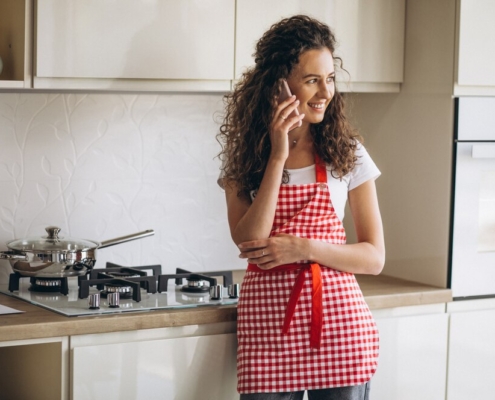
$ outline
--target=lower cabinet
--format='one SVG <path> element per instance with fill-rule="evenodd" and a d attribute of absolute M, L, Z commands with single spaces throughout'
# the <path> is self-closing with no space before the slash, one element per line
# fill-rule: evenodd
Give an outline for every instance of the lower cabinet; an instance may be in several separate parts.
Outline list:
<path fill-rule="evenodd" d="M 55 337 L 53 338 L 0 342 L 0 400 L 14 400 L 27 399 L 46 400 L 68 400 L 68 376 L 69 362 L 68 337 Z"/>
<path fill-rule="evenodd" d="M 0 399 L 56 399 L 90 400 L 106 399 L 133 400 L 174 399 L 237 400 L 236 383 L 236 326 L 233 321 L 219 324 L 199 325 L 40 339 L 0 342 Z M 380 332 L 380 355 L 378 369 L 371 382 L 371 398 L 382 400 L 441 400 L 494 399 L 492 382 L 495 375 L 495 298 L 428 305 L 372 310 Z"/>
<path fill-rule="evenodd" d="M 200 399 L 233 400 L 239 398 L 236 389 L 236 350 L 237 346 L 235 329 L 217 329 L 213 326 L 187 326 L 179 328 L 169 328 L 107 334 L 88 335 L 71 337 L 72 368 L 71 373 L 71 391 L 73 400 L 144 399 L 148 400 L 157 399 Z"/>
<path fill-rule="evenodd" d="M 448 400 L 485 399 L 494 399 L 493 377 L 495 376 L 495 299 L 461 301 L 448 304 L 448 311 L 450 315 L 450 326 L 449 347 L 447 396 Z"/>
<path fill-rule="evenodd" d="M 445 390 L 447 375 L 448 316 L 445 312 L 445 304 L 433 304 L 435 305 L 414 306 L 380 310 L 372 310 L 380 333 L 380 350 L 379 365 L 376 373 L 371 382 L 371 398 L 382 400 L 436 400 L 445 399 Z M 462 399 L 474 398 L 469 396 Z"/>

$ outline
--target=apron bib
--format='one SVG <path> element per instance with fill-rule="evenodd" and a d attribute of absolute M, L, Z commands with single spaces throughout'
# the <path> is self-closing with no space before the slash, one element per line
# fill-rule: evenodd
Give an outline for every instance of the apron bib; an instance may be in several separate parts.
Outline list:
<path fill-rule="evenodd" d="M 237 324 L 238 344 L 237 360 L 238 392 L 245 393 L 287 392 L 359 385 L 369 381 L 376 370 L 378 355 L 378 333 L 375 323 L 353 273 L 342 272 L 307 261 L 301 261 L 293 264 L 283 265 L 267 271 L 250 264 L 243 280 L 241 294 L 237 308 L 238 314 Z M 316 183 L 300 185 L 281 185 L 275 215 L 271 236 L 283 233 L 338 244 L 346 244 L 345 231 L 333 208 L 327 184 L 326 166 L 315 156 Z"/>

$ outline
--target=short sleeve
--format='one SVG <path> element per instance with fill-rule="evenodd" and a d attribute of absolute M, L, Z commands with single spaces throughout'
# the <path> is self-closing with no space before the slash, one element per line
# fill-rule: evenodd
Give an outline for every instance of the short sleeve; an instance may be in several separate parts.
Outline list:
<path fill-rule="evenodd" d="M 365 182 L 371 179 L 376 179 L 382 174 L 363 145 L 359 144 L 356 150 L 357 161 L 355 167 L 349 175 L 349 184 L 348 189 L 349 191 L 359 186 Z"/>

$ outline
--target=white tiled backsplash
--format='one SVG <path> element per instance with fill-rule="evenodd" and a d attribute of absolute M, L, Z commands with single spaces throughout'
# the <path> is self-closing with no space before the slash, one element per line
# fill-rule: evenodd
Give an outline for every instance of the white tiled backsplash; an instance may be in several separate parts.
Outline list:
<path fill-rule="evenodd" d="M 198 271 L 244 267 L 228 231 L 224 193 L 216 184 L 220 162 L 216 157 L 220 147 L 216 139 L 222 107 L 222 96 L 210 94 L 120 94 L 2 93 L 0 97 L 0 249 L 6 249 L 6 243 L 17 238 L 45 235 L 45 226 L 55 225 L 62 228 L 61 235 L 100 241 L 154 228 L 155 236 L 99 250 L 97 265 L 102 267 L 107 260 L 126 265 L 162 264 L 163 271 L 171 273 L 177 267 Z"/>

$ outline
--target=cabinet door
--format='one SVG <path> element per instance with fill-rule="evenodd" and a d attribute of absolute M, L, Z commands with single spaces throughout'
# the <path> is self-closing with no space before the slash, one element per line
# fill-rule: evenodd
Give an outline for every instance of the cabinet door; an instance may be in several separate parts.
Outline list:
<path fill-rule="evenodd" d="M 495 40 L 495 26 L 494 22 L 495 14 L 495 2 L 492 0 L 459 0 L 458 42 L 457 85 L 467 87 L 468 92 L 463 92 L 461 88 L 456 88 L 455 94 L 483 94 L 488 87 L 492 86 L 492 90 L 491 94 L 495 94 L 495 53 L 492 51 Z"/>
<path fill-rule="evenodd" d="M 69 395 L 68 384 L 69 360 L 68 337 L 52 337 L 54 338 L 33 339 L 5 342 L 0 342 L 0 399 L 12 399 L 67 400 Z"/>
<path fill-rule="evenodd" d="M 380 353 L 378 369 L 371 382 L 371 397 L 382 400 L 430 400 L 445 399 L 447 355 L 448 321 L 447 314 L 426 315 L 385 318 L 376 318 L 380 336 Z"/>
<path fill-rule="evenodd" d="M 72 394 L 74 400 L 123 399 L 201 399 L 232 400 L 238 398 L 236 390 L 236 334 L 225 334 L 111 344 L 77 347 L 73 349 Z"/>
<path fill-rule="evenodd" d="M 153 80 L 225 80 L 230 82 L 233 78 L 235 1 L 229 0 L 214 0 L 202 1 L 188 0 L 172 1 L 120 0 L 116 2 L 112 0 L 42 0 L 37 4 L 36 53 L 36 78 L 132 79 Z"/>
<path fill-rule="evenodd" d="M 448 375 L 448 384 L 447 388 L 448 400 L 483 399 L 490 399 L 494 397 L 493 380 L 495 373 L 495 309 L 465 312 L 452 313 L 450 319 L 450 325 Z"/>
<path fill-rule="evenodd" d="M 261 0 L 237 0 L 236 23 L 236 65 L 235 74 L 238 79 L 245 68 L 252 65 L 254 61 L 252 57 L 256 42 L 271 25 L 282 18 L 297 14 L 308 14 L 328 24 L 335 32 L 338 43 L 335 53 L 343 59 L 344 67 L 349 73 L 340 74 L 340 91 L 398 91 L 399 83 L 403 81 L 404 36 L 405 32 L 405 0 L 376 0 L 372 1 L 346 0 L 273 0 L 269 2 Z"/>
<path fill-rule="evenodd" d="M 0 88 L 31 88 L 32 52 L 32 4 L 30 0 L 1 0 L 0 6 Z"/>

